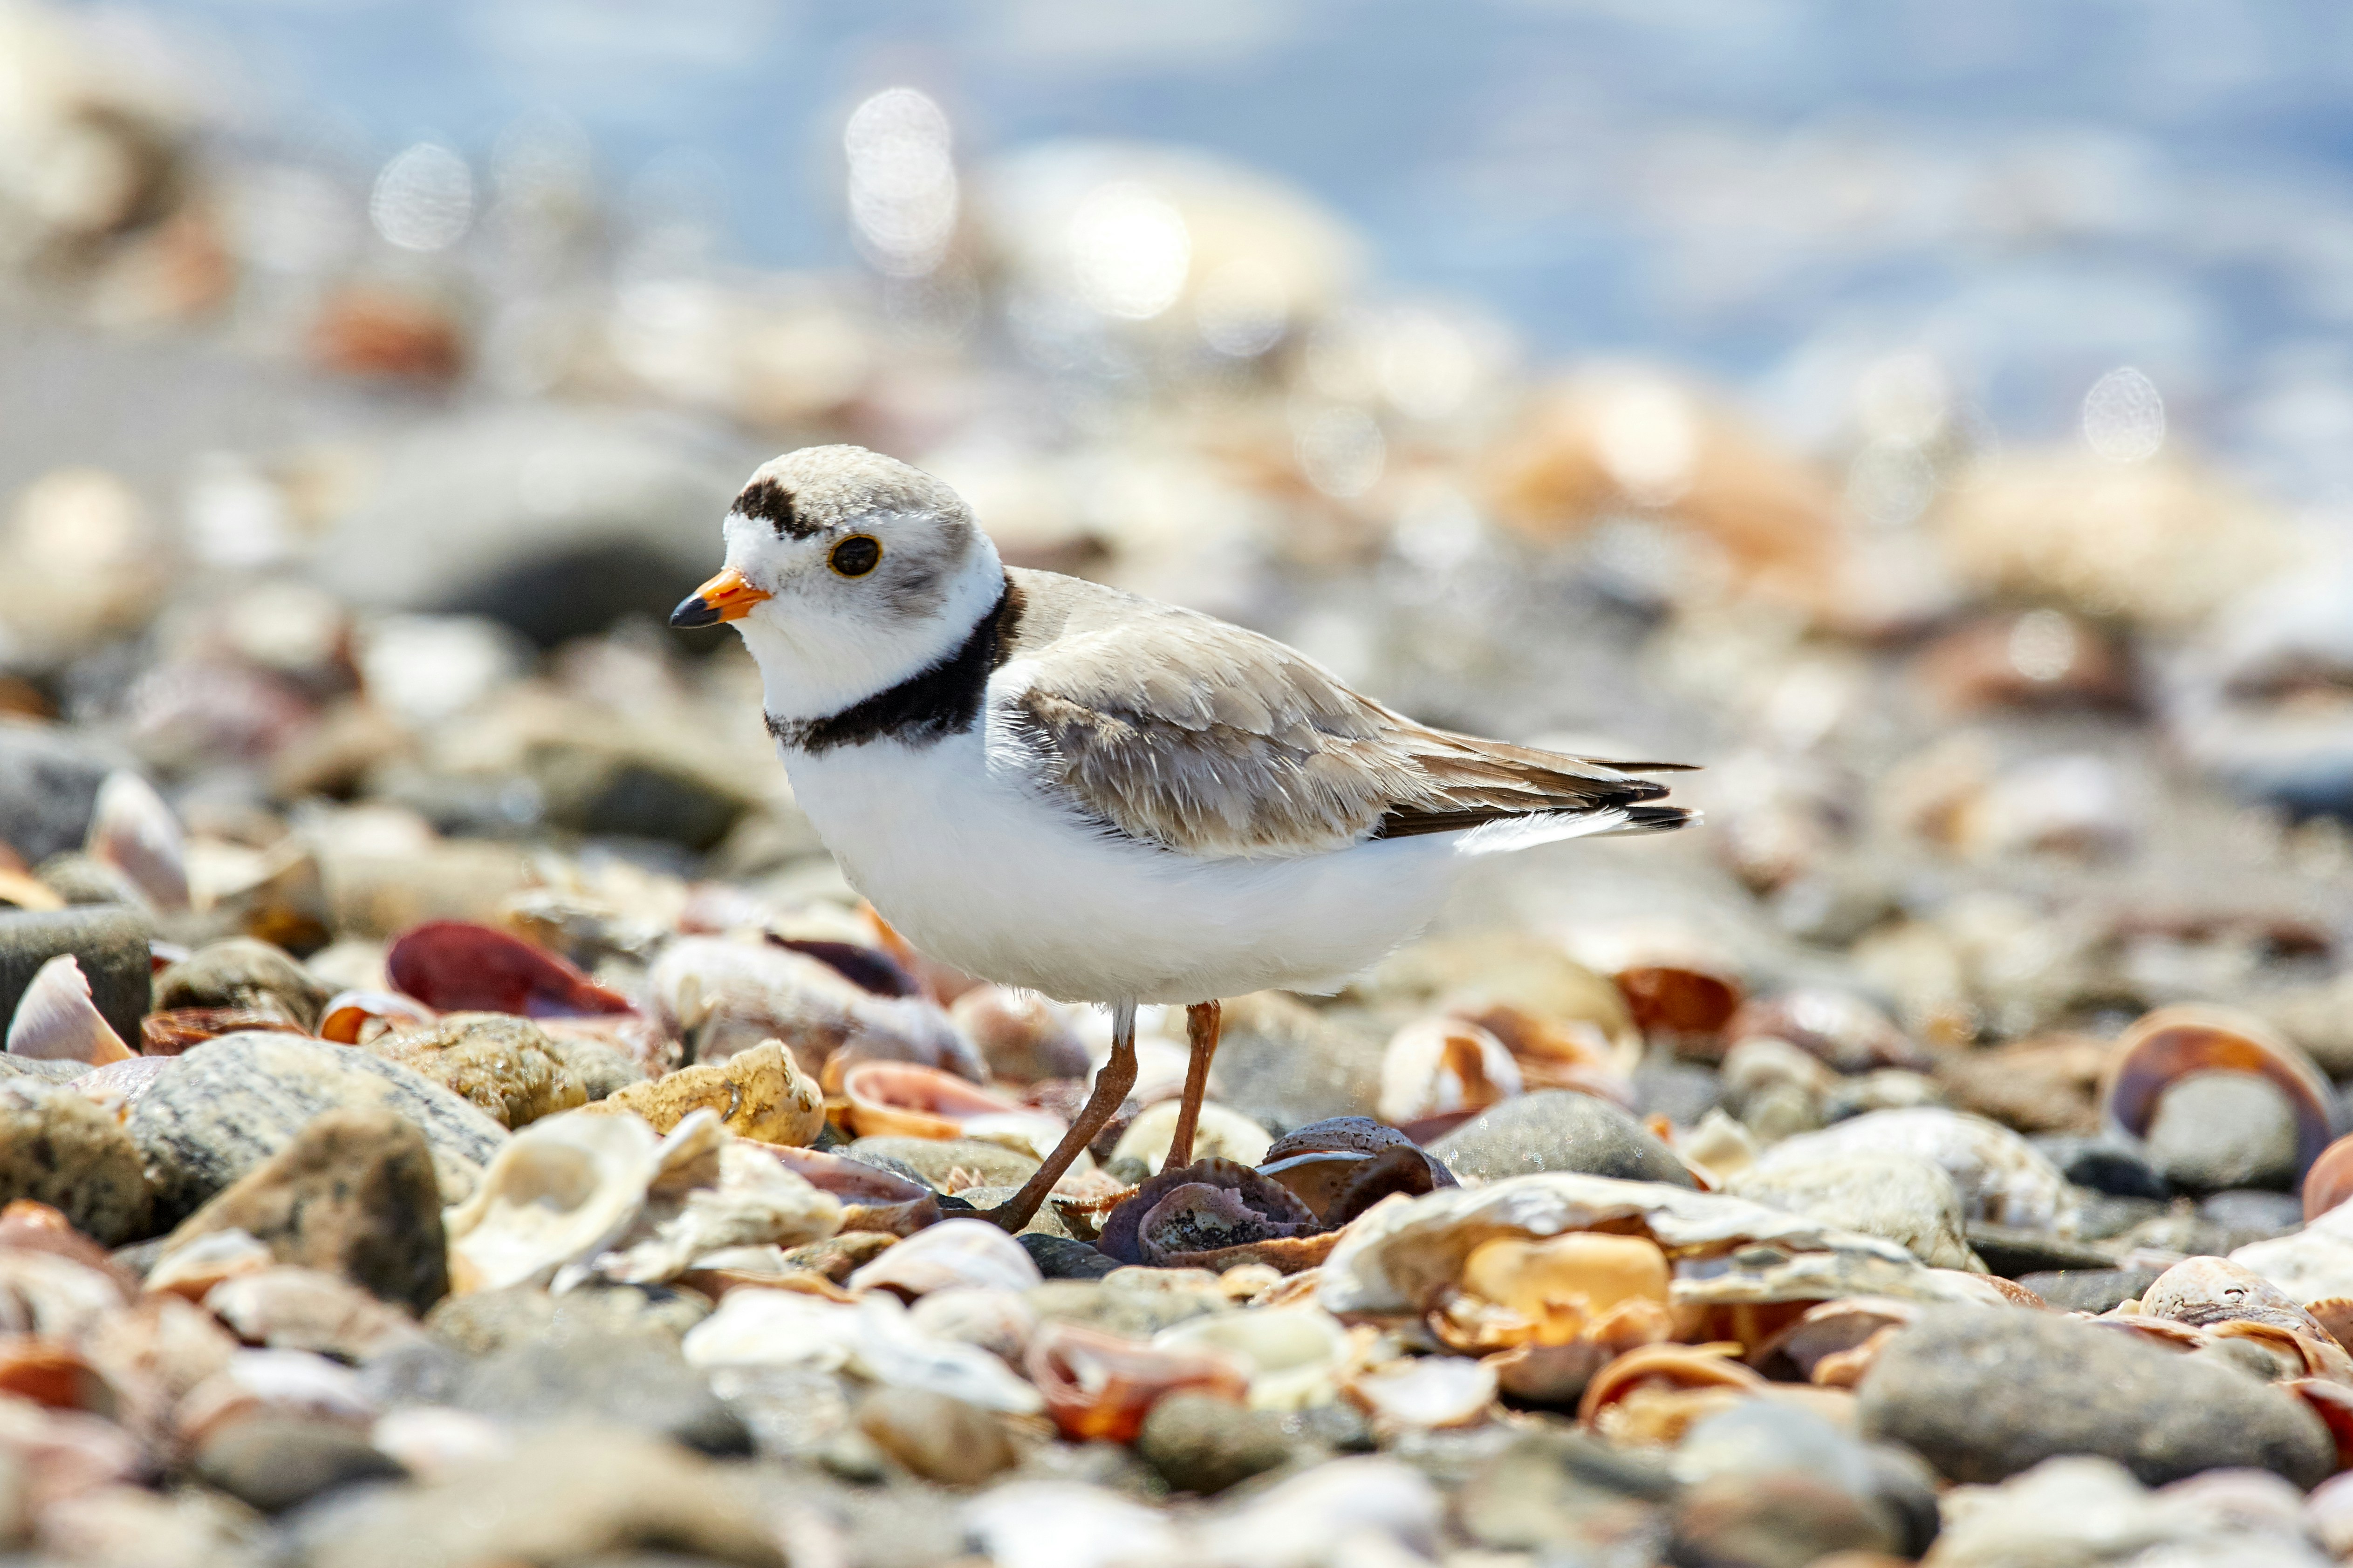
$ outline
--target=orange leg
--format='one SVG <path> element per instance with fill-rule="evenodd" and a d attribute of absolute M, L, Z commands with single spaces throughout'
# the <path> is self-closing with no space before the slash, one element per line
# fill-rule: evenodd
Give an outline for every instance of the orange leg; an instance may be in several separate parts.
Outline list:
<path fill-rule="evenodd" d="M 1012 1234 L 1022 1230 L 1082 1151 L 1085 1151 L 1124 1102 L 1135 1079 L 1137 1069 L 1134 1047 L 1135 1005 L 1129 1002 L 1113 1007 L 1113 1046 L 1111 1057 L 1096 1075 L 1091 1096 L 1058 1147 L 1018 1192 L 983 1216 Z"/>
<path fill-rule="evenodd" d="M 1219 1002 L 1213 1000 L 1187 1007 L 1187 1030 L 1190 1057 L 1177 1121 L 1163 1172 L 1178 1168 L 1192 1163 L 1192 1149 L 1210 1066 L 1219 1040 L 1221 1009 Z"/>

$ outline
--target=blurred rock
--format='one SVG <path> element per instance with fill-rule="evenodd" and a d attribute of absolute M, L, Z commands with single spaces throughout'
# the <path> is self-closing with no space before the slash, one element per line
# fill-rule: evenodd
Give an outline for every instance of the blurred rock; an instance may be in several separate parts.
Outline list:
<path fill-rule="evenodd" d="M 342 1486 L 362 1481 L 406 1479 L 404 1468 L 342 1423 L 260 1415 L 232 1423 L 207 1439 L 195 1454 L 195 1468 L 199 1479 L 266 1513 L 280 1513 Z"/>
<path fill-rule="evenodd" d="M 112 1117 L 77 1091 L 25 1079 L 0 1079 L 0 1201 L 29 1200 L 59 1208 L 77 1229 L 108 1246 L 118 1246 L 147 1234 L 151 1200 L 138 1147 Z"/>
<path fill-rule="evenodd" d="M 273 1013 L 308 1031 L 315 1028 L 331 993 L 283 951 L 269 943 L 244 937 L 211 943 L 164 970 L 153 978 L 154 1005 L 159 1010 L 181 1008 L 247 1008 Z"/>
<path fill-rule="evenodd" d="M 1179 1392 L 1155 1401 L 1135 1442 L 1135 1450 L 1174 1490 L 1209 1496 L 1289 1462 L 1293 1449 L 1281 1419 L 1271 1413 L 1253 1411 L 1211 1394 Z"/>
<path fill-rule="evenodd" d="M 631 1427 L 714 1456 L 749 1452 L 750 1437 L 740 1418 L 712 1393 L 703 1375 L 688 1365 L 675 1347 L 644 1332 L 604 1333 L 585 1330 L 513 1345 L 485 1357 L 469 1373 L 454 1404 L 484 1415 L 522 1425 L 586 1422 Z"/>
<path fill-rule="evenodd" d="M 1890 1152 L 1860 1152 L 1770 1170 L 1735 1173 L 1722 1187 L 1726 1193 L 1903 1245 L 1930 1267 L 1977 1271 L 1980 1264 L 1963 1236 L 1964 1217 L 1958 1190 L 1942 1169 L 1924 1159 Z"/>
<path fill-rule="evenodd" d="M 37 865 L 58 854 L 82 847 L 99 789 L 109 773 L 131 765 L 131 759 L 118 749 L 64 726 L 0 715 L 0 837 L 26 865 Z"/>
<path fill-rule="evenodd" d="M 2168 1087 L 2158 1100 L 2146 1138 L 2152 1163 L 2174 1184 L 2196 1193 L 2237 1187 L 2288 1188 L 2297 1175 L 2297 1129 L 2295 1110 L 2284 1091 L 2265 1079 L 2236 1070 L 2189 1073 Z"/>
<path fill-rule="evenodd" d="M 538 1026 L 523 1018 L 495 1013 L 453 1013 L 427 1026 L 379 1035 L 357 1048 L 406 1068 L 460 1096 L 501 1126 L 512 1130 L 547 1115 L 587 1104 L 588 1089 Z"/>
<path fill-rule="evenodd" d="M 1682 1161 L 1630 1115 L 1591 1096 L 1567 1090 L 1548 1090 L 1508 1099 L 1431 1144 L 1430 1152 L 1463 1179 L 1491 1180 L 1544 1171 L 1569 1171 L 1629 1180 L 1662 1182 L 1686 1187 L 1696 1185 Z"/>
<path fill-rule="evenodd" d="M 1261 993 L 1224 1002 L 1219 1051 L 1212 1064 L 1211 1096 L 1219 1102 L 1278 1131 L 1335 1115 L 1372 1115 L 1377 1106 L 1385 1038 L 1358 1034 L 1279 993 Z"/>
<path fill-rule="evenodd" d="M 39 911 L 0 910 L 0 1016 L 12 1016 L 24 992 L 44 963 L 62 953 L 72 953 L 90 985 L 92 1002 L 121 1040 L 140 1039 L 139 1019 L 149 1010 L 151 995 L 150 942 L 153 934 L 152 921 L 144 914 L 119 905 Z"/>
<path fill-rule="evenodd" d="M 867 1395 L 856 1411 L 857 1427 L 890 1456 L 925 1479 L 958 1486 L 978 1485 L 1016 1464 L 1017 1454 L 998 1415 L 938 1392 L 907 1387 L 882 1387 Z"/>

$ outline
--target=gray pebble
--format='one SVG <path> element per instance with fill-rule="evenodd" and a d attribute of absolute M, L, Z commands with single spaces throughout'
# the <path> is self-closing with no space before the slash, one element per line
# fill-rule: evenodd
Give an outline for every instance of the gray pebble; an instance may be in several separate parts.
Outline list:
<path fill-rule="evenodd" d="M 2286 1190 L 2296 1174 L 2297 1127 L 2293 1106 L 2281 1088 L 2254 1074 L 2208 1070 L 2185 1076 L 2162 1093 L 2145 1137 L 2153 1163 L 2173 1184 L 2196 1193 L 2246 1186 Z"/>
<path fill-rule="evenodd" d="M 135 1048 L 140 1038 L 140 1019 L 150 1010 L 153 923 L 144 913 L 121 905 L 99 905 L 49 911 L 0 910 L 0 1029 L 12 1016 L 24 991 L 44 963 L 59 954 L 72 952 L 90 984 L 93 1004 L 124 1044 Z"/>
<path fill-rule="evenodd" d="M 1491 1180 L 1538 1172 L 1571 1172 L 1691 1187 L 1696 1184 L 1680 1159 L 1630 1114 L 1595 1097 L 1568 1090 L 1546 1090 L 1505 1100 L 1438 1141 L 1430 1150 L 1460 1177 Z"/>

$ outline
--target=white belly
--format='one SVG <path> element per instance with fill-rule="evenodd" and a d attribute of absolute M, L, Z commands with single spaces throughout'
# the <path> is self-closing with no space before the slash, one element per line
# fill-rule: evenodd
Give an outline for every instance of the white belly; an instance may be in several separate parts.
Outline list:
<path fill-rule="evenodd" d="M 979 729 L 918 748 L 886 740 L 812 755 L 784 752 L 796 794 L 852 885 L 919 949 L 969 973 L 1073 1002 L 1195 1003 L 1268 988 L 1329 989 L 1412 936 L 1438 911 L 1459 864 L 1452 835 L 1375 842 L 1337 853 L 1293 859 L 1199 860 L 1096 833 L 1059 812 L 1001 757 L 992 758 Z"/>

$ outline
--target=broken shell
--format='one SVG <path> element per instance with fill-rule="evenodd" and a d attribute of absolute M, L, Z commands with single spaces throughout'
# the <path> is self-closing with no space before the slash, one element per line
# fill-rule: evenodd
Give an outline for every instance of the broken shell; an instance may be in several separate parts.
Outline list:
<path fill-rule="evenodd" d="M 684 1043 L 688 1061 L 714 1062 L 772 1037 L 783 1040 L 804 1066 L 830 1089 L 847 1067 L 860 1060 L 898 1061 L 944 1068 L 976 1084 L 986 1077 L 985 1063 L 941 1007 L 921 998 L 881 996 L 868 991 L 818 958 L 776 945 L 711 938 L 681 938 L 666 946 L 648 972 L 644 993 L 655 1022 L 669 1037 Z"/>
<path fill-rule="evenodd" d="M 863 1162 L 813 1149 L 762 1145 L 761 1151 L 820 1190 L 833 1194 L 844 1204 L 840 1229 L 910 1237 L 940 1220 L 936 1192 L 928 1186 Z"/>
<path fill-rule="evenodd" d="M 393 942 L 385 959 L 392 985 L 438 1011 L 488 1011 L 539 1017 L 628 1014 L 635 1010 L 627 998 L 598 984 L 565 960 L 519 938 L 490 927 L 456 921 L 433 921 L 412 928 Z"/>
<path fill-rule="evenodd" d="M 1309 1237 L 1320 1227 L 1314 1215 L 1285 1188 L 1248 1167 L 1227 1160 L 1208 1159 L 1150 1178 L 1110 1212 L 1097 1246 L 1123 1262 L 1163 1267 L 1221 1267 L 1249 1259 L 1224 1256 L 1239 1247 Z M 1282 1262 L 1271 1257 L 1261 1259 L 1282 1268 Z"/>
<path fill-rule="evenodd" d="M 96 1066 L 129 1059 L 132 1055 L 92 1003 L 90 984 L 73 954 L 62 952 L 43 963 L 23 992 L 7 1028 L 5 1048 L 7 1054 L 37 1059 L 82 1061 Z"/>
<path fill-rule="evenodd" d="M 0 1334 L 78 1340 L 97 1328 L 106 1316 L 124 1306 L 124 1295 L 112 1274 L 53 1252 L 12 1247 L 0 1252 Z"/>
<path fill-rule="evenodd" d="M 1419 1195 L 1441 1188 L 1460 1185 L 1451 1170 L 1440 1160 L 1418 1147 L 1388 1149 L 1361 1163 L 1342 1184 L 1320 1218 L 1327 1227 L 1336 1229 L 1345 1226 L 1380 1202 L 1392 1194 Z"/>
<path fill-rule="evenodd" d="M 2307 1223 L 2339 1206 L 2353 1195 L 2353 1134 L 2333 1141 L 2314 1162 L 2302 1179 L 2303 1215 Z"/>
<path fill-rule="evenodd" d="M 1984 1119 L 1936 1107 L 1872 1112 L 1822 1130 L 1790 1138 L 1766 1150 L 1750 1170 L 1761 1173 L 1854 1153 L 1889 1152 L 1919 1155 L 1945 1169 L 1958 1189 L 1969 1218 L 2033 1229 L 2052 1229 L 2074 1210 L 2073 1192 L 2051 1161 L 2015 1132 Z"/>
<path fill-rule="evenodd" d="M 2193 1257 L 2168 1268 L 2140 1295 L 2141 1313 L 2203 1328 L 2232 1321 L 2257 1322 L 2327 1339 L 2328 1331 L 2284 1291 L 2251 1269 L 2219 1257 Z"/>
<path fill-rule="evenodd" d="M 772 1040 L 720 1062 L 691 1067 L 619 1089 L 594 1107 L 598 1113 L 631 1112 L 665 1134 L 698 1108 L 711 1110 L 734 1135 L 765 1144 L 798 1146 L 816 1141 L 826 1121 L 823 1095 L 817 1082 L 802 1070 L 783 1043 Z"/>
<path fill-rule="evenodd" d="M 1397 1125 L 1451 1111 L 1478 1111 L 1522 1091 L 1522 1071 L 1509 1048 L 1486 1029 L 1461 1019 L 1439 1016 L 1418 1019 L 1403 1026 L 1392 1037 L 1384 1054 L 1377 1109 L 1382 1120 Z"/>
<path fill-rule="evenodd" d="M 1038 994 L 993 984 L 982 984 L 958 996 L 949 1009 L 951 1018 L 981 1053 L 993 1077 L 1025 1085 L 1045 1079 L 1086 1078 L 1091 1066 L 1086 1049 L 1060 1006 Z"/>
<path fill-rule="evenodd" d="M 1934 1066 L 1934 1059 L 1879 1008 L 1853 994 L 1821 988 L 1803 988 L 1745 1003 L 1725 1028 L 1725 1039 L 1733 1045 L 1757 1036 L 1787 1040 L 1842 1074 L 1856 1074 L 1888 1066 L 1925 1071 Z"/>
<path fill-rule="evenodd" d="M 1672 1038 L 1718 1035 L 1741 1005 L 1742 990 L 1738 978 L 1727 973 L 1690 963 L 1657 963 L 1619 968 L 1611 976 L 1625 997 L 1637 1025 L 1647 1036 L 1655 1034 Z"/>
<path fill-rule="evenodd" d="M 2253 1015 L 2220 1007 L 2184 1005 L 2161 1008 L 2140 1018 L 2118 1041 L 2100 1095 L 2104 1121 L 2136 1137 L 2147 1132 L 2165 1089 L 2189 1074 L 2210 1071 L 2238 1071 L 2265 1078 L 2285 1093 L 2294 1108 L 2298 1128 L 2297 1173 L 2307 1170 L 2338 1132 L 2343 1112 L 2333 1087 L 2306 1054 Z"/>
<path fill-rule="evenodd" d="M 1578 1419 L 1615 1440 L 1674 1440 L 1694 1419 L 1720 1406 L 1718 1401 L 1645 1400 L 1644 1395 L 1717 1391 L 1743 1398 L 1767 1387 L 1767 1380 L 1737 1359 L 1741 1347 L 1736 1343 L 1718 1342 L 1702 1344 L 1653 1343 L 1627 1351 L 1594 1374 L 1579 1402 Z"/>
<path fill-rule="evenodd" d="M 1473 1425 L 1489 1416 L 1498 1394 L 1497 1372 L 1484 1363 L 1457 1356 L 1426 1356 L 1398 1359 L 1361 1373 L 1348 1383 L 1345 1392 L 1369 1415 L 1377 1428 L 1387 1431 L 1451 1427 Z"/>
<path fill-rule="evenodd" d="M 839 1073 L 839 1090 L 849 1102 L 845 1120 L 859 1137 L 897 1135 L 933 1139 L 976 1137 L 1035 1153 L 1039 1142 L 1050 1152 L 1066 1129 L 1059 1121 L 997 1097 L 949 1072 L 902 1060 L 857 1060 Z M 828 1066 L 828 1076 L 844 1063 L 838 1055 Z"/>
<path fill-rule="evenodd" d="M 1545 1238 L 1503 1236 L 1478 1244 L 1464 1258 L 1457 1286 L 1430 1319 L 1434 1332 L 1460 1350 L 1486 1352 L 1525 1344 L 1557 1345 L 1588 1339 L 1623 1349 L 1672 1337 L 1669 1262 L 1660 1247 L 1646 1237 L 1588 1232 L 1572 1232 Z"/>
<path fill-rule="evenodd" d="M 2119 706 L 2131 702 L 2132 683 L 2126 659 L 2105 635 L 2092 622 L 2047 607 L 1974 620 L 1936 639 L 1923 651 L 1916 668 L 1927 689 L 1948 710 L 1962 711 L 1996 707 Z"/>
<path fill-rule="evenodd" d="M 301 1025 L 289 1021 L 280 1013 L 244 1007 L 196 1007 L 149 1013 L 141 1021 L 141 1056 L 176 1057 L 196 1044 L 227 1034 L 258 1030 L 305 1035 Z"/>
<path fill-rule="evenodd" d="M 182 827 L 168 805 L 144 778 L 126 769 L 108 773 L 97 795 L 85 842 L 86 852 L 94 859 L 121 872 L 155 909 L 167 911 L 185 910 L 189 905 L 189 887 Z"/>
<path fill-rule="evenodd" d="M 1303 1124 L 1271 1142 L 1261 1163 L 1279 1162 L 1302 1153 L 1350 1152 L 1369 1156 L 1393 1147 L 1413 1147 L 1415 1142 L 1398 1130 L 1364 1116 L 1339 1116 Z"/>
<path fill-rule="evenodd" d="M 138 1101 L 173 1063 L 174 1057 L 140 1057 L 105 1064 L 71 1080 L 70 1087 L 96 1103 L 121 1115 Z"/>
<path fill-rule="evenodd" d="M 1622 1106 L 1631 1103 L 1628 1078 L 1640 1062 L 1643 1047 L 1641 1034 L 1626 1020 L 1621 1033 L 1613 1034 L 1604 1022 L 1588 1018 L 1554 1019 L 1506 1004 L 1456 1008 L 1455 1016 L 1477 1026 L 1504 1044 L 1519 1068 L 1524 1091 L 1563 1087 L 1598 1095 Z"/>
<path fill-rule="evenodd" d="M 438 1020 L 438 1012 L 413 998 L 385 991 L 346 990 L 332 996 L 324 1006 L 318 1027 L 319 1037 L 343 1044 L 358 1044 L 375 1034 L 391 1030 L 429 1026 Z"/>
<path fill-rule="evenodd" d="M 853 1290 L 890 1289 L 912 1300 L 934 1291 L 964 1287 L 1018 1291 L 1043 1282 L 1036 1263 L 1014 1237 L 987 1220 L 951 1217 L 892 1247 L 851 1275 L 848 1283 Z"/>
<path fill-rule="evenodd" d="M 1200 1105 L 1193 1148 L 1196 1160 L 1215 1157 L 1254 1166 L 1265 1160 L 1271 1140 L 1262 1127 L 1243 1114 L 1209 1101 Z M 1145 1108 L 1130 1121 L 1113 1150 L 1112 1159 L 1134 1158 L 1155 1172 L 1169 1153 L 1181 1105 L 1172 1099 Z"/>
<path fill-rule="evenodd" d="M 1851 1356 L 1889 1331 L 1904 1328 L 1917 1321 L 1922 1304 L 1900 1299 L 1863 1297 L 1828 1301 L 1808 1309 L 1796 1321 L 1776 1334 L 1750 1359 L 1760 1371 L 1778 1376 L 1777 1363 L 1785 1363 L 1808 1382 L 1826 1382 L 1817 1371 L 1834 1357 Z"/>
<path fill-rule="evenodd" d="M 910 1322 L 918 1331 L 939 1340 L 971 1345 L 987 1351 L 1009 1365 L 1018 1368 L 1040 1319 L 1017 1290 L 958 1286 L 936 1290 L 917 1300 L 910 1308 Z"/>
<path fill-rule="evenodd" d="M 148 1293 L 168 1292 L 200 1304 L 212 1289 L 225 1280 L 273 1267 L 277 1259 L 267 1245 L 243 1229 L 233 1228 L 202 1234 L 166 1252 L 146 1274 L 142 1289 Z"/>
<path fill-rule="evenodd" d="M 1331 1402 L 1338 1394 L 1337 1375 L 1351 1349 L 1349 1331 L 1334 1317 L 1311 1304 L 1299 1303 L 1240 1311 L 1207 1313 L 1159 1331 L 1151 1342 L 1156 1349 L 1212 1352 L 1227 1355 L 1249 1370 L 1249 1406 L 1260 1410 L 1293 1411 Z"/>
<path fill-rule="evenodd" d="M 1101 1438 L 1124 1443 L 1134 1440 L 1152 1405 L 1166 1394 L 1182 1390 L 1211 1394 L 1240 1404 L 1248 1397 L 1248 1377 L 1239 1363 L 1225 1354 L 1195 1348 L 1159 1348 L 1072 1322 L 1053 1321 L 1043 1323 L 1033 1336 L 1024 1363 L 1029 1379 L 1044 1398 L 1046 1409 L 1064 1436 L 1078 1442 Z"/>
<path fill-rule="evenodd" d="M 842 1205 L 770 1156 L 766 1146 L 730 1138 L 711 1110 L 692 1111 L 665 1140 L 657 1156 L 660 1166 L 649 1186 L 646 1205 L 628 1231 L 583 1273 L 623 1283 L 654 1283 L 676 1279 L 693 1268 L 727 1269 L 747 1254 L 781 1257 L 781 1249 L 828 1239 L 841 1228 Z M 554 1280 L 559 1292 L 576 1282 L 569 1266 Z"/>
<path fill-rule="evenodd" d="M 659 1140 L 645 1122 L 632 1115 L 595 1115 L 575 1111 L 543 1118 L 511 1135 L 484 1172 L 480 1186 L 465 1204 L 444 1214 L 455 1289 L 462 1292 L 546 1281 L 566 1264 L 592 1258 L 621 1237 L 637 1218 L 660 1166 Z"/>

